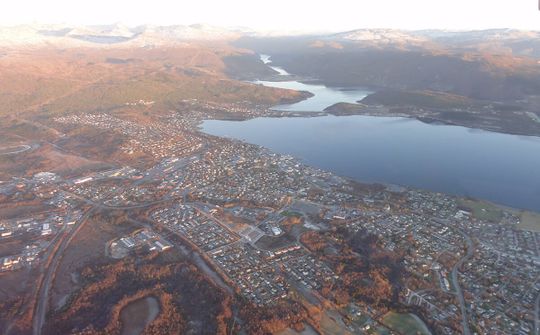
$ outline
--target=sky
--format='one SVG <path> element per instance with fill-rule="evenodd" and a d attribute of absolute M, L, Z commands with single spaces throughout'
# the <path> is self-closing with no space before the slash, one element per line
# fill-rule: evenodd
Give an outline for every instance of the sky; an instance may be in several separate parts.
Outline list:
<path fill-rule="evenodd" d="M 217 26 L 232 27 L 244 27 L 267 31 L 324 32 L 343 31 L 362 28 L 433 29 L 466 30 L 473 29 L 506 28 L 540 30 L 540 13 L 537 0 L 330 0 L 191 0 L 5 0 L 0 11 L 0 25 L 11 25 L 31 23 L 106 24 L 121 22 L 130 26 L 145 24 L 168 25 L 203 23 Z"/>

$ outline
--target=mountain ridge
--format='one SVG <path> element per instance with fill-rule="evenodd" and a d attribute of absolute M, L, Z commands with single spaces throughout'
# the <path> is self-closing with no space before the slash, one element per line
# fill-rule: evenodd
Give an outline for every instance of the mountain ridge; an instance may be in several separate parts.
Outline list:
<path fill-rule="evenodd" d="M 242 37 L 315 36 L 323 40 L 385 44 L 407 44 L 420 45 L 430 43 L 442 43 L 466 46 L 471 43 L 486 42 L 510 42 L 517 43 L 529 40 L 540 40 L 540 32 L 505 28 L 481 30 L 462 31 L 440 30 L 410 30 L 383 28 L 366 28 L 334 33 L 291 33 L 258 31 L 243 27 L 221 27 L 204 24 L 178 25 L 156 25 L 150 24 L 131 26 L 119 22 L 109 25 L 34 24 L 25 24 L 0 26 L 0 46 L 101 46 L 106 45 L 145 46 L 175 44 L 198 40 L 202 41 L 235 40 Z M 538 52 L 540 56 L 540 46 Z"/>

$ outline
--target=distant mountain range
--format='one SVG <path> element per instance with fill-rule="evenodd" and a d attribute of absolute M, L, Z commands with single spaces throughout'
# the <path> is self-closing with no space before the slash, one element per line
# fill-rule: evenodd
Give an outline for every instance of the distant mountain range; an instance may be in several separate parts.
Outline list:
<path fill-rule="evenodd" d="M 41 67 L 47 68 L 36 55 L 48 52 L 59 54 L 69 48 L 83 48 L 97 59 L 87 60 L 83 69 L 93 73 L 89 68 L 97 64 L 108 68 L 112 64 L 119 68 L 143 69 L 147 66 L 157 73 L 166 73 L 174 77 L 173 83 L 180 83 L 198 76 L 214 76 L 224 73 L 230 78 L 250 81 L 275 76 L 274 71 L 260 61 L 259 54 L 271 55 L 273 64 L 281 67 L 298 77 L 336 87 L 368 87 L 374 90 L 412 91 L 425 90 L 458 95 L 474 99 L 538 106 L 536 97 L 540 91 L 540 32 L 503 29 L 472 31 L 365 29 L 329 34 L 297 35 L 280 36 L 266 32 L 258 32 L 245 28 L 223 28 L 201 24 L 165 26 L 145 25 L 131 27 L 121 24 L 97 26 L 43 25 L 23 25 L 0 28 L 0 59 L 5 60 L 5 69 L 10 69 L 9 88 L 17 80 L 25 82 L 19 92 L 26 92 L 29 85 L 36 84 L 33 76 L 25 79 L 20 75 L 31 73 L 26 67 L 40 62 Z M 21 62 L 21 69 L 14 69 L 13 59 L 25 56 L 18 49 L 35 48 L 35 52 L 26 54 L 36 59 Z M 51 61 L 51 73 L 62 74 L 66 66 Z M 182 50 L 162 56 L 169 49 Z M 72 75 L 67 71 L 62 75 L 71 80 Z"/>
<path fill-rule="evenodd" d="M 39 46 L 64 45 L 83 46 L 102 45 L 148 46 L 180 43 L 195 40 L 230 40 L 251 33 L 245 30 L 220 28 L 202 24 L 190 25 L 159 26 L 147 25 L 131 27 L 121 24 L 89 26 L 45 25 L 24 25 L 0 27 L 0 46 Z"/>
<path fill-rule="evenodd" d="M 489 50 L 510 51 L 515 54 L 540 58 L 540 31 L 526 31 L 511 29 L 495 29 L 472 31 L 421 30 L 417 31 L 407 31 L 388 29 L 360 29 L 327 36 L 326 38 L 337 41 L 364 43 L 373 46 L 373 45 L 386 46 L 390 45 L 434 47 L 469 49 L 480 50 L 480 49 Z"/>
<path fill-rule="evenodd" d="M 225 28 L 202 24 L 165 26 L 147 25 L 131 27 L 119 23 L 111 25 L 78 26 L 55 24 L 45 24 L 6 26 L 0 27 L 0 46 L 63 46 L 67 45 L 78 46 L 102 46 L 106 45 L 137 46 L 152 46 L 182 43 L 197 40 L 209 41 L 224 40 L 233 40 L 242 37 L 268 37 L 277 36 L 281 33 L 258 32 L 247 28 Z M 325 41 L 362 43 L 371 46 L 426 46 L 439 44 L 465 48 L 472 46 L 476 48 L 483 45 L 487 48 L 503 46 L 519 54 L 540 57 L 540 32 L 534 31 L 524 31 L 509 29 L 496 29 L 476 31 L 460 31 L 428 30 L 412 31 L 389 29 L 360 29 L 341 33 L 312 36 Z"/>
<path fill-rule="evenodd" d="M 486 30 L 464 31 L 432 30 L 424 30 L 410 31 L 390 29 L 360 29 L 346 32 L 344 32 L 332 35 L 331 37 L 357 41 L 374 40 L 392 41 L 401 40 L 424 41 L 431 40 L 458 43 L 467 43 L 481 41 L 493 41 L 510 40 L 540 38 L 540 32 L 534 31 L 526 31 L 510 29 L 492 29 Z"/>

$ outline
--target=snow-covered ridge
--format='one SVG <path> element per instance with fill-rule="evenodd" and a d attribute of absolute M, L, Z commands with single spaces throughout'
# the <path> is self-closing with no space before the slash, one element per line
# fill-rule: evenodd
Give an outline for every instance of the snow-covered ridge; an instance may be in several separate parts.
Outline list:
<path fill-rule="evenodd" d="M 540 32 L 536 31 L 526 31 L 511 29 L 495 29 L 468 31 L 432 30 L 421 30 L 413 31 L 390 29 L 360 29 L 331 35 L 332 38 L 354 41 L 401 41 L 399 42 L 414 41 L 419 42 L 428 40 L 435 41 L 440 40 L 458 42 L 482 41 L 497 40 L 512 40 L 540 38 Z"/>
<path fill-rule="evenodd" d="M 144 25 L 132 27 L 119 23 L 110 25 L 88 26 L 79 26 L 56 24 L 40 24 L 9 26 L 0 26 L 0 46 L 40 46 L 51 45 L 56 46 L 154 46 L 183 43 L 197 40 L 204 41 L 231 40 L 244 36 L 267 37 L 288 35 L 283 33 L 255 31 L 245 28 L 225 28 L 202 24 L 161 26 L 155 25 Z M 471 31 L 422 30 L 413 31 L 390 29 L 361 29 L 335 34 L 324 34 L 310 35 L 327 40 L 366 43 L 378 45 L 393 44 L 403 44 L 420 45 L 427 42 L 438 42 L 458 45 L 462 44 L 492 41 L 498 42 L 528 40 L 540 40 L 540 32 L 534 31 L 524 31 L 508 29 L 498 29 Z"/>
<path fill-rule="evenodd" d="M 409 32 L 400 30 L 388 29 L 362 29 L 336 34 L 332 36 L 336 38 L 353 41 L 374 41 L 381 42 L 385 41 L 390 42 L 398 41 L 402 42 L 411 41 L 422 41 L 427 40 L 427 38 L 419 35 L 417 35 L 413 32 Z"/>
<path fill-rule="evenodd" d="M 207 25 L 193 25 L 157 26 L 149 25 L 130 27 L 119 23 L 111 25 L 90 26 L 48 25 L 21 25 L 0 27 L 0 45 L 61 45 L 65 44 L 78 46 L 85 45 L 115 45 L 119 44 L 140 45 L 158 45 L 197 40 L 226 40 L 236 38 L 247 32 L 231 29 L 215 27 Z"/>

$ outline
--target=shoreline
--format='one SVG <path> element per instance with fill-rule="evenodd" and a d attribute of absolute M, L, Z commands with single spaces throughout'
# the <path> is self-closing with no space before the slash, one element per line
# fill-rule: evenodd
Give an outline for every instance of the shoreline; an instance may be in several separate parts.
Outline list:
<path fill-rule="evenodd" d="M 198 121 L 196 128 L 198 132 L 206 135 L 215 136 L 219 138 L 247 143 L 270 151 L 274 153 L 281 154 L 280 153 L 260 145 L 232 137 L 223 137 L 204 132 L 202 125 L 206 121 L 239 121 L 243 122 L 255 119 L 273 118 L 277 119 L 284 118 L 301 118 L 328 117 L 332 116 L 337 118 L 350 116 L 367 117 L 374 117 L 397 118 L 405 120 L 415 120 L 422 123 L 430 125 L 438 125 L 452 127 L 457 127 L 504 135 L 516 136 L 539 137 L 534 135 L 526 135 L 518 133 L 503 132 L 490 129 L 477 128 L 449 122 L 404 114 L 387 114 L 383 115 L 375 113 L 361 113 L 361 112 L 346 114 L 334 113 L 327 111 L 331 107 L 342 103 L 337 103 L 320 111 L 311 112 L 301 111 L 285 111 L 273 110 L 272 108 L 279 105 L 268 107 L 265 113 L 258 115 L 241 116 L 228 118 L 224 117 L 206 118 Z M 462 200 L 471 199 L 488 203 L 502 210 L 509 209 L 515 212 L 523 213 L 527 212 L 536 213 L 540 213 L 540 210 L 532 209 L 509 205 L 478 197 L 472 197 L 465 194 L 453 193 L 438 191 L 418 187 L 382 182 L 369 182 L 351 177 L 340 175 L 328 170 L 320 168 L 337 176 L 360 184 L 371 185 L 379 185 L 395 187 L 403 187 L 409 190 L 414 190 L 445 194 Z M 304 164 L 318 168 L 310 164 L 305 163 L 300 157 L 293 157 Z"/>
<path fill-rule="evenodd" d="M 470 200 L 478 202 L 483 202 L 504 211 L 509 211 L 520 214 L 527 213 L 533 213 L 540 214 L 540 211 L 524 208 L 516 207 L 496 202 L 483 198 L 450 193 L 448 192 L 436 191 L 423 188 L 394 183 L 384 182 L 368 182 L 356 179 L 352 177 L 344 176 L 328 170 L 306 163 L 300 158 L 295 156 L 289 155 L 302 164 L 317 169 L 330 173 L 345 180 L 349 183 L 371 186 L 383 186 L 387 192 L 397 192 L 391 188 L 398 189 L 403 189 L 399 192 L 416 191 L 443 194 L 447 196 L 453 197 L 457 200 Z M 249 118 L 244 120 L 233 120 L 209 119 L 199 120 L 196 128 L 198 132 L 206 136 L 210 136 L 225 140 L 253 145 L 262 150 L 265 150 L 278 155 L 287 155 L 261 145 L 249 142 L 238 138 L 215 135 L 205 132 L 202 127 L 205 121 L 226 121 L 239 122 L 250 120 L 256 118 Z M 400 117 L 404 119 L 410 119 L 408 118 Z M 308 116 L 311 117 L 319 117 L 317 116 Z M 326 117 L 330 115 L 322 115 Z M 265 118 L 264 116 L 259 118 Z"/>

